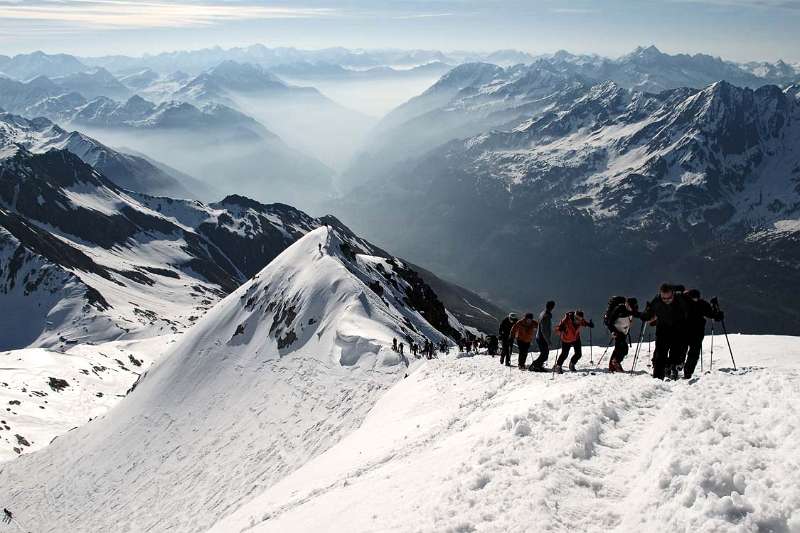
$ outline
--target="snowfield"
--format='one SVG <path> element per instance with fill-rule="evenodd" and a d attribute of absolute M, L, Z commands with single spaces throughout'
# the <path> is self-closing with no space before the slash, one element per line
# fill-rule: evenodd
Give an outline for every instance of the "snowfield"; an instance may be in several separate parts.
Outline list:
<path fill-rule="evenodd" d="M 4 409 L 0 411 L 0 463 L 14 459 L 20 454 L 34 452 L 47 446 L 53 439 L 102 415 L 117 404 L 139 377 L 176 339 L 177 335 L 168 335 L 143 340 L 115 341 L 96 345 L 82 344 L 74 346 L 65 352 L 54 351 L 42 348 L 31 348 L 0 352 L 0 404 Z"/>
<path fill-rule="evenodd" d="M 359 429 L 331 449 L 270 488 L 230 516 L 219 520 L 212 532 L 363 531 L 497 531 L 800 531 L 800 338 L 737 335 L 730 338 L 740 367 L 734 372 L 722 338 L 715 337 L 715 371 L 688 382 L 660 382 L 639 371 L 636 375 L 589 374 L 585 371 L 556 377 L 501 367 L 497 359 L 484 356 L 425 362 L 380 399 Z"/>

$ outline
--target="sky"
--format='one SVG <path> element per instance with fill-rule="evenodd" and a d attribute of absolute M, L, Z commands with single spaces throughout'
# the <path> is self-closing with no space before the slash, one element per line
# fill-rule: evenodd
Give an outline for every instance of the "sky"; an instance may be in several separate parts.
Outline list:
<path fill-rule="evenodd" d="M 548 53 L 563 49 L 576 53 L 594 53 L 616 58 L 639 45 L 655 45 L 665 52 L 707 53 L 738 61 L 782 59 L 800 63 L 800 0 L 424 0 L 301 0 L 279 2 L 263 0 L 0 0 L 0 54 L 11 55 L 39 50 L 89 56 L 116 54 L 135 55 L 218 46 L 229 47 L 256 44 L 314 49 L 327 47 L 424 49 L 486 51 L 511 48 L 535 53 Z"/>

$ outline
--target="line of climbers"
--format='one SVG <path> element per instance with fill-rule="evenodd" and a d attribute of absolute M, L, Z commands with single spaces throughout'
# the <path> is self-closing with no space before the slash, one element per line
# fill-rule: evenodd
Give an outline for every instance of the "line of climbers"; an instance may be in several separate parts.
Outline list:
<path fill-rule="evenodd" d="M 683 286 L 664 283 L 659 289 L 658 295 L 647 304 L 644 311 L 639 312 L 637 298 L 616 296 L 609 299 L 603 322 L 608 330 L 614 347 L 609 360 L 608 371 L 613 372 L 624 372 L 622 363 L 629 351 L 631 330 L 635 318 L 643 321 L 639 345 L 647 325 L 656 327 L 656 340 L 652 360 L 653 378 L 678 380 L 681 369 L 686 380 L 692 377 L 700 357 L 707 318 L 722 322 L 724 315 L 714 297 L 709 302 L 701 298 L 700 290 L 694 289 L 686 290 Z M 521 370 L 544 371 L 552 344 L 552 318 L 556 303 L 549 300 L 536 321 L 532 313 L 527 313 L 520 321 L 515 313 L 510 313 L 500 324 L 499 335 L 501 354 L 500 363 L 509 366 L 515 340 L 519 354 L 517 364 Z M 568 368 L 573 372 L 582 355 L 581 328 L 594 328 L 593 320 L 586 320 L 582 310 L 567 311 L 554 329 L 561 340 L 561 351 L 552 370 L 557 373 L 563 373 L 563 365 L 572 350 Z M 526 367 L 528 354 L 534 339 L 540 355 Z"/>

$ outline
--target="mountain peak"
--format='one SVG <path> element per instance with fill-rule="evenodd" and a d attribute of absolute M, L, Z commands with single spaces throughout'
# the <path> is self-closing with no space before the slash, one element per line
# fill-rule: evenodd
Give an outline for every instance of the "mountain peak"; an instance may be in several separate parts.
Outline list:
<path fill-rule="evenodd" d="M 630 54 L 627 57 L 631 59 L 641 59 L 650 61 L 661 58 L 667 54 L 662 53 L 655 45 L 651 45 L 646 47 L 639 46 Z"/>

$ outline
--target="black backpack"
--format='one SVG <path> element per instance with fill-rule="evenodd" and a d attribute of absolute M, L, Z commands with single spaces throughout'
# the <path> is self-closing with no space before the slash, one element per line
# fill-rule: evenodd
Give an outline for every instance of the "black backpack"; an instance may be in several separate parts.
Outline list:
<path fill-rule="evenodd" d="M 623 296 L 613 296 L 609 299 L 606 310 L 603 316 L 603 322 L 606 327 L 612 328 L 614 319 L 612 316 L 612 312 L 620 305 L 626 303 L 626 298 Z"/>

